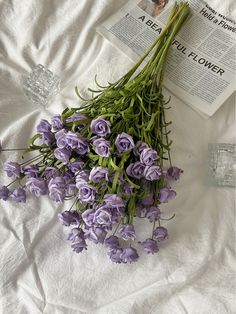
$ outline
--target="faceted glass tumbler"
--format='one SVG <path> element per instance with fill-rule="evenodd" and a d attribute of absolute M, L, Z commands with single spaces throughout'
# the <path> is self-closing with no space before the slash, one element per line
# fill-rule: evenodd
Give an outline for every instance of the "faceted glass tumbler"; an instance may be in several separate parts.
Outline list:
<path fill-rule="evenodd" d="M 214 185 L 221 186 L 227 186 L 236 187 L 236 144 L 214 143 L 210 143 L 208 147 L 209 153 L 209 173 L 211 181 Z"/>
<path fill-rule="evenodd" d="M 28 98 L 34 102 L 39 104 L 46 105 L 60 90 L 60 78 L 48 69 L 43 66 L 44 65 L 38 64 L 32 71 L 28 77 L 24 80 L 23 84 L 23 88 L 25 93 Z"/>

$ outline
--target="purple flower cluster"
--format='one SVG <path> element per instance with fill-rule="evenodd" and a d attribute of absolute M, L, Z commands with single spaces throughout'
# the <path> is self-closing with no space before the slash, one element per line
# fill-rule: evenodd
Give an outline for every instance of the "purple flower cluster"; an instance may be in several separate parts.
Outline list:
<path fill-rule="evenodd" d="M 159 252 L 159 244 L 168 237 L 167 229 L 160 225 L 161 217 L 160 203 L 166 203 L 174 198 L 177 193 L 169 186 L 169 181 L 178 180 L 183 170 L 172 166 L 163 172 L 161 158 L 156 150 L 146 143 L 125 132 L 118 133 L 113 130 L 111 122 L 103 117 L 98 117 L 92 120 L 88 115 L 76 113 L 69 115 L 54 115 L 50 122 L 44 119 L 37 125 L 37 137 L 42 140 L 41 150 L 42 158 L 37 157 L 21 164 L 11 161 L 5 162 L 4 169 L 8 177 L 14 180 L 7 186 L 0 186 L 0 198 L 4 201 L 10 198 L 18 202 L 26 203 L 26 191 L 37 197 L 48 195 L 50 199 L 58 203 L 62 203 L 67 199 L 74 200 L 71 208 L 58 215 L 60 222 L 65 226 L 71 228 L 68 237 L 74 252 L 80 253 L 87 249 L 88 241 L 104 245 L 111 260 L 116 263 L 134 263 L 140 258 L 135 246 L 141 248 L 148 254 L 153 254 Z M 138 217 L 145 218 L 153 224 L 151 237 L 139 242 L 134 223 Z M 20 185 L 12 189 L 9 186 L 14 183 Z M 159 226 L 154 228 L 157 221 Z"/>
<path fill-rule="evenodd" d="M 147 180 L 148 181 L 156 181 L 160 179 L 162 175 L 162 171 L 160 166 L 155 163 L 160 159 L 160 158 L 155 150 L 147 146 L 149 145 L 143 142 L 139 141 L 138 141 L 135 147 L 133 147 L 133 152 L 136 157 L 140 159 L 139 160 L 133 163 L 129 164 L 129 165 L 126 169 L 126 171 L 127 175 L 136 179 L 140 179 L 143 178 Z"/>

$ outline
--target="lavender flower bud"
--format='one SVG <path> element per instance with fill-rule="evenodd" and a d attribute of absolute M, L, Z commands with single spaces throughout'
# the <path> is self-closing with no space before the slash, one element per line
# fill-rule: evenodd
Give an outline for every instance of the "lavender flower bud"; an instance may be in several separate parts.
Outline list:
<path fill-rule="evenodd" d="M 24 189 L 22 188 L 17 188 L 13 190 L 10 196 L 12 197 L 15 202 L 19 202 L 20 204 L 20 202 L 25 203 L 26 201 L 26 193 Z"/>
<path fill-rule="evenodd" d="M 167 237 L 168 239 L 168 230 L 165 228 L 161 226 L 157 227 L 153 232 L 153 238 L 159 242 L 161 242 L 165 240 Z"/>
<path fill-rule="evenodd" d="M 7 200 L 10 194 L 10 193 L 9 189 L 5 186 L 2 186 L 1 184 L 0 189 L 0 199 L 1 199 L 5 201 Z"/>
<path fill-rule="evenodd" d="M 102 180 L 108 181 L 108 169 L 104 167 L 93 167 L 91 171 L 89 176 L 89 180 L 93 182 L 98 183 Z"/>
<path fill-rule="evenodd" d="M 54 151 L 54 153 L 55 157 L 59 160 L 64 164 L 68 164 L 71 154 L 71 151 L 69 149 L 65 148 L 56 148 Z"/>
<path fill-rule="evenodd" d="M 55 133 L 56 143 L 57 141 L 57 147 L 62 149 L 63 148 L 67 147 L 67 141 L 66 137 L 67 133 L 65 129 L 61 129 L 61 130 Z"/>
<path fill-rule="evenodd" d="M 135 249 L 131 247 L 127 247 L 129 248 L 125 248 L 121 254 L 121 258 L 123 263 L 132 263 L 137 261 L 139 257 L 138 253 L 137 253 L 136 249 Z"/>
<path fill-rule="evenodd" d="M 159 250 L 157 243 L 157 242 L 152 239 L 149 238 L 142 242 L 138 242 L 142 248 L 147 252 L 145 253 L 151 254 L 149 253 L 153 254 L 158 252 Z"/>
<path fill-rule="evenodd" d="M 170 200 L 175 198 L 176 194 L 176 192 L 175 191 L 170 189 L 171 188 L 164 188 L 160 189 L 160 190 L 158 194 L 158 198 L 161 203 L 166 203 Z"/>
<path fill-rule="evenodd" d="M 146 166 L 144 172 L 144 176 L 146 180 L 151 181 L 155 181 L 160 179 L 162 172 L 161 173 L 161 168 L 158 166 Z"/>
<path fill-rule="evenodd" d="M 65 211 L 59 214 L 58 215 L 59 220 L 64 226 L 77 225 L 80 223 L 81 219 L 81 218 L 78 212 L 76 211 Z"/>
<path fill-rule="evenodd" d="M 140 162 L 138 161 L 134 163 L 132 163 L 127 167 L 126 172 L 128 175 L 137 179 L 139 179 L 143 177 L 144 171 L 146 166 Z"/>
<path fill-rule="evenodd" d="M 177 167 L 171 166 L 167 171 L 167 179 L 168 179 L 172 180 L 170 179 L 178 180 L 180 177 L 181 173 L 183 173 L 183 170 Z"/>
<path fill-rule="evenodd" d="M 115 145 L 119 153 L 127 152 L 133 149 L 135 145 L 133 139 L 129 134 L 122 132 L 122 133 L 118 135 L 115 141 Z"/>
<path fill-rule="evenodd" d="M 60 131 L 63 127 L 63 123 L 61 115 L 57 114 L 55 115 L 51 118 L 51 120 L 52 132 L 56 132 Z"/>
<path fill-rule="evenodd" d="M 158 156 L 156 151 L 150 148 L 145 148 L 144 150 L 143 148 L 142 154 L 141 152 L 140 159 L 141 163 L 145 164 L 147 166 L 152 166 L 157 159 L 159 159 L 159 156 Z"/>
<path fill-rule="evenodd" d="M 84 184 L 79 186 L 79 190 L 78 195 L 79 199 L 84 203 L 91 203 L 95 200 L 96 190 L 94 187 L 86 183 Z"/>
<path fill-rule="evenodd" d="M 151 222 L 157 221 L 160 217 L 161 213 L 159 208 L 154 206 L 151 206 L 147 211 L 145 217 Z"/>
<path fill-rule="evenodd" d="M 23 167 L 23 172 L 25 176 L 29 178 L 30 177 L 36 178 L 39 177 L 39 167 L 36 165 L 27 165 Z"/>
<path fill-rule="evenodd" d="M 41 119 L 41 121 L 39 123 L 36 127 L 37 132 L 40 133 L 50 132 L 51 130 L 51 125 L 47 120 L 43 119 Z"/>
<path fill-rule="evenodd" d="M 149 148 L 148 144 L 144 143 L 146 142 L 138 141 L 135 146 L 133 150 L 135 156 L 140 156 L 140 155 L 145 148 Z"/>
<path fill-rule="evenodd" d="M 32 177 L 27 180 L 26 185 L 27 189 L 33 194 L 38 197 L 42 195 L 46 195 L 47 193 L 47 184 L 45 180 L 41 178 L 36 178 Z"/>
<path fill-rule="evenodd" d="M 93 119 L 90 126 L 91 130 L 93 133 L 102 137 L 104 137 L 109 134 L 111 133 L 110 126 L 111 126 L 110 122 L 102 118 L 98 118 L 94 120 Z"/>
<path fill-rule="evenodd" d="M 15 162 L 6 162 L 4 166 L 4 170 L 7 174 L 8 177 L 20 177 L 21 172 L 21 168 L 19 164 Z"/>
<path fill-rule="evenodd" d="M 95 146 L 95 151 L 99 156 L 104 157 L 109 157 L 111 153 L 110 152 L 110 142 L 102 138 L 101 139 L 97 139 L 93 141 L 93 145 Z"/>
<path fill-rule="evenodd" d="M 118 232 L 122 239 L 126 240 L 130 240 L 134 241 L 136 237 L 134 227 L 132 224 L 126 224 L 121 226 Z"/>

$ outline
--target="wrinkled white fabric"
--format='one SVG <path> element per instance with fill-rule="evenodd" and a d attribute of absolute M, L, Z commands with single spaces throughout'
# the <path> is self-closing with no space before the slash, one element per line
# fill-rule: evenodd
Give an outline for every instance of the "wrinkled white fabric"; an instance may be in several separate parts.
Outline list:
<path fill-rule="evenodd" d="M 123 313 L 138 314 L 156 313 L 160 314 L 205 313 L 219 314 L 236 313 L 236 306 L 234 298 L 235 286 L 235 190 L 231 188 L 218 188 L 209 185 L 207 178 L 207 146 L 209 142 L 235 142 L 235 95 L 232 95 L 211 119 L 206 120 L 172 95 L 171 107 L 168 116 L 172 121 L 172 158 L 174 163 L 185 170 L 182 179 L 174 185 L 179 196 L 165 207 L 166 216 L 176 213 L 176 218 L 166 224 L 170 235 L 169 239 L 161 248 L 159 253 L 153 256 L 142 254 L 139 262 L 134 265 L 117 265 L 110 262 L 101 246 L 90 245 L 85 253 L 78 255 L 72 252 L 66 238 L 67 230 L 58 223 L 57 214 L 69 207 L 55 205 L 46 198 L 30 198 L 25 205 L 0 201 L 0 312 L 6 314 L 83 314 L 119 314 Z M 5 147 L 23 147 L 29 137 L 34 134 L 37 121 L 62 111 L 65 106 L 77 106 L 79 102 L 74 92 L 74 86 L 78 85 L 82 90 L 91 85 L 96 72 L 101 83 L 117 79 L 133 64 L 128 58 L 94 31 L 96 26 L 121 7 L 127 1 L 103 0 L 49 0 L 45 1 L 35 0 L 10 1 L 0 0 L 0 136 Z M 22 89 L 22 78 L 38 63 L 43 64 L 62 78 L 62 90 L 52 103 L 45 107 L 35 105 L 25 98 Z M 229 17 L 236 19 L 236 4 L 234 0 L 207 0 L 211 6 Z M 21 153 L 1 153 L 0 168 L 7 159 L 18 159 Z M 139 222 L 138 229 L 143 237 L 148 235 L 148 227 Z M 0 176 L 1 183 L 10 182 L 1 169 Z"/>

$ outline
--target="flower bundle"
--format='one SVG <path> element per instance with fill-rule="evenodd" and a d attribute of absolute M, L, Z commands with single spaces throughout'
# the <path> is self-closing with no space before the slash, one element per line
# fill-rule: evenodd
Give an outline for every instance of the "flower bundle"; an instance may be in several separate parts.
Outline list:
<path fill-rule="evenodd" d="M 39 152 L 36 156 L 20 164 L 16 162 L 6 161 L 4 169 L 8 176 L 14 179 L 11 183 L 0 187 L 0 199 L 5 200 L 10 198 L 17 202 L 26 202 L 26 197 L 28 192 L 38 197 L 46 195 L 55 202 L 62 203 L 66 200 L 71 200 L 72 204 L 69 209 L 59 214 L 59 219 L 63 225 L 71 228 L 68 238 L 74 251 L 79 253 L 86 249 L 88 241 L 104 244 L 111 261 L 118 263 L 129 263 L 137 261 L 139 257 L 137 247 L 151 254 L 158 252 L 160 243 L 168 237 L 167 229 L 161 224 L 164 219 L 159 206 L 174 198 L 176 193 L 170 186 L 172 180 L 177 180 L 183 170 L 171 165 L 169 132 L 167 128 L 170 123 L 166 121 L 165 112 L 167 105 L 162 93 L 164 67 L 168 51 L 175 36 L 190 14 L 188 4 L 183 2 L 174 5 L 166 26 L 156 41 L 143 57 L 129 72 L 116 82 L 103 87 L 97 83 L 97 90 L 90 90 L 93 94 L 91 99 L 84 99 L 76 89 L 77 94 L 83 101 L 81 108 L 67 108 L 60 114 L 54 115 L 50 122 L 42 119 L 37 126 L 37 134 L 31 139 L 29 147 L 22 149 L 26 153 L 34 151 Z M 149 238 L 144 240 L 139 238 L 135 231 L 135 219 L 146 218 L 152 225 Z M 147 57 L 149 61 L 140 70 L 140 66 Z M 169 161 L 170 165 L 166 167 L 164 161 Z M 1 147 L 2 151 L 10 151 Z"/>

